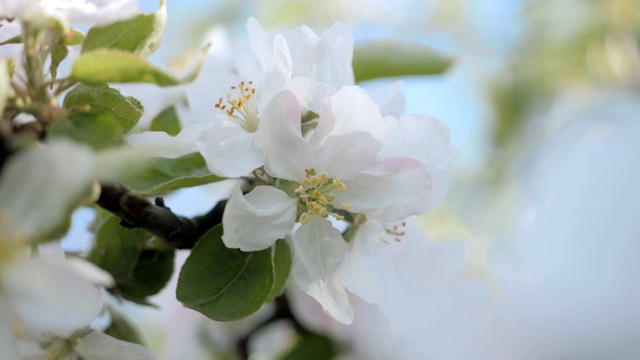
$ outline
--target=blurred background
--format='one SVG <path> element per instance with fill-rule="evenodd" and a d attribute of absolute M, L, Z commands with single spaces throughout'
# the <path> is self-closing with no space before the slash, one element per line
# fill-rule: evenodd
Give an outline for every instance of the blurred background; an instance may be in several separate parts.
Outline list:
<path fill-rule="evenodd" d="M 369 341 L 356 346 L 366 359 L 640 359 L 640 34 L 640 2 L 633 0 L 488 0 L 324 0 L 167 0 L 169 16 L 163 45 L 151 60 L 167 65 L 195 49 L 216 28 L 222 50 L 245 36 L 244 24 L 249 16 L 256 17 L 269 32 L 306 24 L 321 33 L 337 20 L 354 23 L 356 45 L 377 40 L 404 41 L 428 46 L 454 61 L 443 75 L 403 79 L 406 113 L 434 114 L 451 127 L 452 142 L 460 151 L 450 170 L 451 188 L 445 202 L 431 213 L 417 219 L 415 231 L 425 234 L 404 240 L 404 256 L 398 265 L 398 293 L 393 295 L 383 320 L 368 316 L 369 332 L 353 329 Z M 152 349 L 164 359 L 221 359 L 228 339 L 242 332 L 243 324 L 217 324 L 178 305 L 170 286 L 156 299 L 163 309 L 131 309 Z M 220 187 L 207 186 L 174 193 L 166 202 L 178 213 L 191 216 L 208 210 L 214 197 L 223 197 Z M 286 325 L 265 340 L 271 347 L 286 338 Z M 140 7 L 147 12 L 157 9 L 155 1 L 143 0 Z M 267 356 L 256 352 L 255 359 L 269 359 L 269 346 L 257 344 Z M 368 87 L 394 80 L 387 79 L 361 85 Z M 71 237 L 83 237 L 78 226 Z"/>

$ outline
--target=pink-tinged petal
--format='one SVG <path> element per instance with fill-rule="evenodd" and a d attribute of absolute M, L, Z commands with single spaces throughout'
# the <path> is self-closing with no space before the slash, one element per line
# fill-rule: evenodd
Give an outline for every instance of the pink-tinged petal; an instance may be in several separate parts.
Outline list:
<path fill-rule="evenodd" d="M 86 360 L 111 360 L 116 358 L 122 360 L 155 360 L 158 358 L 144 347 L 136 344 L 116 339 L 99 331 L 94 331 L 79 340 L 74 347 L 76 353 Z"/>
<path fill-rule="evenodd" d="M 338 272 L 338 276 L 342 284 L 350 291 L 369 303 L 379 303 L 384 299 L 385 290 L 392 286 L 394 279 L 394 271 L 390 242 L 395 240 L 389 238 L 382 224 L 372 219 L 359 226 L 354 238 L 351 243 L 348 259 L 342 264 Z"/>
<path fill-rule="evenodd" d="M 253 142 L 254 134 L 248 132 L 241 127 L 238 123 L 223 116 L 220 116 L 209 126 L 200 133 L 195 143 L 198 150 L 205 160 L 210 171 L 215 174 L 226 177 L 239 177 L 247 175 L 264 164 L 265 158 L 263 153 L 255 147 Z"/>
<path fill-rule="evenodd" d="M 314 50 L 313 57 L 316 68 L 317 76 L 316 80 L 329 85 L 336 89 L 355 84 L 352 64 L 353 52 L 353 28 L 351 24 L 347 23 L 336 23 L 329 29 L 322 34 L 320 39 Z"/>
<path fill-rule="evenodd" d="M 345 180 L 354 178 L 375 161 L 376 155 L 382 147 L 382 143 L 375 139 L 369 133 L 357 131 L 339 135 L 328 137 L 316 152 L 316 165 L 315 170 L 318 172 L 327 172 L 330 177 L 338 177 Z"/>
<path fill-rule="evenodd" d="M 327 104 L 322 110 L 319 115 L 318 125 L 310 141 L 317 148 L 325 141 L 328 136 L 340 135 L 356 131 L 368 132 L 376 139 L 380 141 L 384 140 L 386 130 L 386 126 L 377 106 L 369 96 L 362 88 L 355 86 L 345 86 L 332 96 L 328 100 Z"/>
<path fill-rule="evenodd" d="M 342 193 L 336 192 L 336 203 L 350 201 L 352 205 L 350 212 L 363 213 L 369 217 L 381 221 L 393 221 L 405 218 L 412 215 L 422 214 L 433 208 L 444 196 L 448 189 L 448 178 L 445 170 L 435 167 L 427 167 L 417 160 L 408 158 L 395 158 L 380 162 L 368 168 L 354 180 L 346 181 L 346 191 Z"/>
<path fill-rule="evenodd" d="M 389 130 L 382 151 L 377 155 L 381 158 L 386 159 L 396 157 L 408 157 L 417 159 L 427 165 L 439 166 L 445 168 L 449 166 L 452 160 L 456 157 L 458 150 L 450 144 L 451 133 L 448 126 L 438 119 L 432 116 L 420 115 L 403 115 L 397 120 L 390 117 L 386 118 Z"/>
<path fill-rule="evenodd" d="M 290 91 L 283 91 L 274 97 L 262 113 L 257 136 L 256 143 L 266 154 L 265 169 L 269 174 L 277 178 L 295 181 L 300 181 L 305 175 L 305 169 L 311 169 L 314 165 L 314 155 L 311 146 L 301 135 L 301 114 L 299 104 L 294 94 Z"/>
<path fill-rule="evenodd" d="M 150 131 L 129 135 L 127 139 L 130 145 L 134 147 L 153 147 L 156 151 L 155 155 L 159 157 L 175 158 L 199 151 L 197 150 L 196 141 L 202 131 L 211 125 L 208 123 L 197 123 L 183 129 L 180 133 L 173 137 L 162 131 Z"/>
<path fill-rule="evenodd" d="M 402 83 L 402 79 L 389 84 L 375 87 L 368 90 L 368 92 L 373 101 L 377 104 L 380 109 L 382 116 L 399 116 L 404 112 L 405 100 L 401 91 Z"/>
<path fill-rule="evenodd" d="M 305 77 L 295 77 L 290 80 L 287 85 L 286 88 L 290 90 L 295 94 L 300 106 L 308 109 L 318 114 L 326 104 L 329 97 L 333 95 L 335 91 L 332 87 Z"/>
<path fill-rule="evenodd" d="M 317 300 L 322 306 L 324 311 L 341 323 L 350 324 L 353 320 L 353 309 L 349 301 L 346 291 L 337 278 L 336 273 L 348 250 L 348 245 L 343 239 L 339 231 L 333 227 L 329 221 L 318 216 L 312 216 L 310 220 L 299 228 L 294 235 L 293 240 L 295 248 L 295 260 L 293 270 L 293 276 L 296 283 L 303 291 Z"/>
<path fill-rule="evenodd" d="M 75 331 L 89 325 L 97 316 L 103 305 L 101 293 L 99 289 L 85 280 L 72 269 L 66 266 L 63 262 L 26 258 L 6 265 L 2 270 L 1 276 L 4 289 L 8 295 L 17 316 L 30 331 L 49 332 L 64 337 L 68 336 Z"/>
<path fill-rule="evenodd" d="M 255 251 L 264 249 L 272 245 L 276 240 L 281 239 L 293 228 L 296 219 L 297 205 L 297 200 L 289 197 L 286 193 L 274 187 L 268 186 L 259 186 L 244 196 L 238 185 L 234 190 L 226 206 L 223 218 L 224 233 L 222 238 L 226 246 L 230 248 L 238 248 L 243 251 Z"/>
<path fill-rule="evenodd" d="M 14 321 L 11 306 L 4 295 L 0 292 L 0 347 L 3 357 L 9 360 L 19 359 L 15 339 L 11 329 Z"/>

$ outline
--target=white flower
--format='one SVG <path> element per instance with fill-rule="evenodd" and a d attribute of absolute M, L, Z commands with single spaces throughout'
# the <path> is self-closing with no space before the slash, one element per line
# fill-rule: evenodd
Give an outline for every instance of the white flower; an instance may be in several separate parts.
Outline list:
<path fill-rule="evenodd" d="M 238 188 L 230 198 L 223 219 L 224 230 L 223 240 L 228 247 L 249 251 L 264 249 L 286 235 L 297 221 L 303 225 L 292 235 L 296 257 L 293 274 L 295 281 L 304 291 L 318 300 L 326 311 L 339 321 L 350 324 L 353 312 L 345 290 L 338 276 L 338 270 L 350 247 L 326 218 L 330 216 L 342 221 L 341 210 L 364 215 L 368 218 L 383 222 L 397 220 L 427 211 L 432 193 L 437 185 L 427 167 L 418 160 L 405 157 L 397 157 L 380 160 L 376 157 L 383 147 L 386 125 L 377 107 L 363 89 L 348 85 L 330 97 L 320 114 L 318 125 L 308 142 L 301 134 L 300 106 L 294 94 L 286 90 L 273 99 L 286 106 L 280 109 L 279 116 L 262 119 L 260 138 L 256 141 L 266 154 L 265 171 L 291 190 L 287 192 L 274 187 L 259 186 L 244 197 Z"/>
<path fill-rule="evenodd" d="M 317 112 L 322 106 L 322 100 L 344 86 L 355 84 L 352 66 L 353 46 L 352 25 L 347 23 L 337 23 L 319 36 L 309 28 L 304 26 L 273 36 L 266 32 L 254 18 L 250 18 L 247 23 L 248 38 L 238 43 L 236 50 L 236 66 L 241 77 L 253 81 L 261 97 L 260 103 L 265 106 L 276 94 L 285 89 L 289 89 L 293 91 L 301 105 Z"/>
<path fill-rule="evenodd" d="M 317 112 L 321 109 L 324 100 L 342 86 L 353 84 L 353 71 L 351 65 L 353 46 L 351 24 L 336 24 L 319 37 L 307 27 L 301 27 L 274 37 L 268 34 L 255 19 L 250 18 L 247 23 L 248 38 L 238 43 L 236 65 L 238 73 L 229 92 L 220 97 L 215 107 L 222 113 L 211 122 L 202 122 L 187 127 L 174 138 L 162 132 L 147 132 L 129 136 L 129 142 L 134 145 L 146 143 L 178 144 L 176 151 L 163 151 L 159 156 L 176 157 L 199 151 L 206 160 L 209 170 L 215 174 L 228 177 L 238 177 L 247 175 L 264 164 L 264 154 L 253 144 L 262 119 L 278 112 L 282 104 L 272 102 L 275 95 L 285 89 L 292 89 L 300 106 Z M 211 93 L 211 79 L 202 83 L 198 91 L 191 91 L 188 97 L 198 97 L 203 93 Z M 192 109 L 205 115 L 214 104 L 208 104 Z M 216 83 L 224 82 L 229 76 L 218 76 L 214 79 Z"/>
<path fill-rule="evenodd" d="M 47 239 L 49 234 L 58 230 L 81 199 L 87 196 L 95 178 L 112 179 L 126 166 L 139 160 L 125 149 L 118 149 L 96 155 L 88 148 L 66 141 L 59 140 L 41 147 L 22 151 L 12 156 L 3 167 L 0 179 L 0 344 L 4 356 L 10 359 L 17 358 L 16 340 L 39 343 L 45 353 L 59 351 L 58 343 L 65 342 L 77 331 L 85 328 L 96 318 L 103 305 L 101 290 L 95 285 L 112 286 L 113 280 L 110 275 L 90 263 L 80 259 L 66 259 L 62 250 L 57 242 L 39 245 L 38 257 L 29 251 L 38 240 Z M 102 350 L 98 347 L 91 354 L 102 352 L 102 357 L 85 356 L 86 359 L 105 359 L 113 357 L 111 343 L 120 341 L 111 339 L 105 342 Z M 130 359 L 152 359 L 153 357 L 134 357 Z M 123 347 L 128 348 L 134 345 L 124 343 Z M 83 338 L 78 344 L 86 343 Z"/>
<path fill-rule="evenodd" d="M 85 26 L 101 26 L 132 17 L 137 13 L 138 9 L 136 0 L 0 0 L 0 17 L 7 18 L 28 18 L 32 16 L 51 16 L 70 23 Z"/>

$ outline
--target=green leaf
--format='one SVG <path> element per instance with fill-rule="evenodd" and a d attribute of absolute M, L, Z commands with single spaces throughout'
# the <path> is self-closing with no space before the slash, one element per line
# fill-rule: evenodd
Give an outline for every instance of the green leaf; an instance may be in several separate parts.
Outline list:
<path fill-rule="evenodd" d="M 281 295 L 284 290 L 287 281 L 289 277 L 292 263 L 292 259 L 290 247 L 285 240 L 278 240 L 272 248 L 273 250 L 274 283 L 274 285 L 270 295 L 266 302 L 269 302 Z"/>
<path fill-rule="evenodd" d="M 167 108 L 154 118 L 152 122 L 150 127 L 150 131 L 162 131 L 172 136 L 176 136 L 181 130 L 181 125 L 175 109 L 176 108 L 172 106 Z"/>
<path fill-rule="evenodd" d="M 156 294 L 166 286 L 173 272 L 175 249 L 165 249 L 161 250 L 150 247 L 153 235 L 141 229 L 128 229 L 120 225 L 120 219 L 111 215 L 96 232 L 94 244 L 87 258 L 91 262 L 110 273 L 114 278 L 118 292 L 125 298 L 146 305 L 146 297 Z"/>
<path fill-rule="evenodd" d="M 124 134 L 120 126 L 109 116 L 103 113 L 77 113 L 71 115 L 67 121 L 56 121 L 50 125 L 48 135 L 51 137 L 68 137 L 75 140 L 89 145 L 97 150 L 116 145 L 121 144 L 121 140 Z"/>
<path fill-rule="evenodd" d="M 440 55 L 429 49 L 424 47 L 412 44 L 393 42 L 376 42 L 354 49 L 353 65 L 355 78 L 357 82 L 378 78 L 420 75 L 431 75 L 440 74 L 447 70 L 451 63 L 449 59 Z"/>
<path fill-rule="evenodd" d="M 144 244 L 152 235 L 143 230 L 137 229 L 128 229 L 119 225 L 120 219 L 112 215 L 100 228 L 96 233 L 94 245 L 87 258 L 91 262 L 108 272 L 112 275 L 117 284 L 125 280 L 131 276 L 137 263 Z"/>
<path fill-rule="evenodd" d="M 107 113 L 113 116 L 122 129 L 123 133 L 129 132 L 137 123 L 143 113 L 143 107 L 137 99 L 123 96 L 118 90 L 111 88 L 107 85 L 93 86 L 83 84 L 79 84 L 66 95 L 63 106 L 68 109 L 75 107 L 79 108 L 88 106 L 91 113 Z"/>
<path fill-rule="evenodd" d="M 85 35 L 81 32 L 75 29 L 70 29 L 70 30 L 64 38 L 63 40 L 65 45 L 70 46 L 80 45 L 83 41 L 85 37 Z"/>
<path fill-rule="evenodd" d="M 272 262 L 272 248 L 254 252 L 243 252 L 239 250 L 227 248 L 221 240 L 222 232 L 222 226 L 216 226 L 204 235 L 196 245 L 182 268 L 179 276 L 176 294 L 178 300 L 188 307 L 198 311 L 214 320 L 223 321 L 231 321 L 240 319 L 257 311 L 270 295 L 274 284 L 274 272 Z"/>
<path fill-rule="evenodd" d="M 112 306 L 108 306 L 108 310 L 111 318 L 111 325 L 103 332 L 106 334 L 120 340 L 138 344 L 143 346 L 145 345 L 141 334 L 136 326 L 127 317 Z"/>
<path fill-rule="evenodd" d="M 279 360 L 299 360 L 303 359 L 308 360 L 330 360 L 335 358 L 339 353 L 333 341 L 328 337 L 315 334 L 307 334 L 298 340 L 292 349 L 282 356 Z"/>
<path fill-rule="evenodd" d="M 193 153 L 174 159 L 158 158 L 148 170 L 137 176 L 124 182 L 125 185 L 134 192 L 146 195 L 156 195 L 165 193 L 177 189 L 201 185 L 225 179 L 210 173 L 202 156 L 198 153 Z"/>
<path fill-rule="evenodd" d="M 210 45 L 206 45 L 201 51 L 196 60 L 193 70 L 180 80 L 156 67 L 143 58 L 132 53 L 116 49 L 98 49 L 85 52 L 73 63 L 71 73 L 71 79 L 88 84 L 121 83 L 152 83 L 162 87 L 173 86 L 193 81 L 197 76 L 201 68 L 207 51 Z"/>
<path fill-rule="evenodd" d="M 164 288 L 170 279 L 173 272 L 175 253 L 175 249 L 162 250 L 152 249 L 144 249 L 139 255 L 130 277 L 120 282 L 118 286 L 121 295 L 125 298 L 141 304 L 147 304 L 146 298 L 156 294 Z"/>
<path fill-rule="evenodd" d="M 102 84 L 110 82 L 119 83 L 153 83 L 160 86 L 174 86 L 181 83 L 178 79 L 166 73 L 162 70 L 154 66 L 142 57 L 121 50 L 113 49 L 98 49 L 83 53 L 73 64 L 71 74 L 71 79 L 88 84 Z"/>
<path fill-rule="evenodd" d="M 89 30 L 83 43 L 82 48 L 83 53 L 89 51 L 102 48 L 117 49 L 134 53 L 142 57 L 146 58 L 158 48 L 162 40 L 162 33 L 167 20 L 166 7 L 162 1 L 159 10 L 151 14 L 140 14 L 133 18 L 117 22 L 101 27 L 95 27 Z"/>
<path fill-rule="evenodd" d="M 95 149 L 101 149 L 111 146 L 121 144 L 125 135 L 136 125 L 143 112 L 142 105 L 135 98 L 122 96 L 117 90 L 111 88 L 106 85 L 94 86 L 79 84 L 65 96 L 64 107 L 73 111 L 68 119 L 54 122 L 50 128 L 50 135 L 54 137 L 65 136 L 90 145 Z"/>
<path fill-rule="evenodd" d="M 56 46 L 55 46 L 51 54 L 51 62 L 50 67 L 51 79 L 55 79 L 57 75 L 57 71 L 58 67 L 63 60 L 68 56 L 69 52 L 67 47 L 62 41 Z"/>

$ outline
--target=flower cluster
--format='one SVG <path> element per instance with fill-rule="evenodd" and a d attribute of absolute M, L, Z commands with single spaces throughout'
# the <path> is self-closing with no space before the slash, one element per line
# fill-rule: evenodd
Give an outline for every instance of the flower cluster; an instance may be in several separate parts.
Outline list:
<path fill-rule="evenodd" d="M 200 152 L 212 172 L 220 176 L 252 178 L 257 185 L 245 195 L 238 186 L 230 197 L 223 218 L 223 240 L 226 246 L 244 251 L 257 251 L 271 247 L 277 239 L 289 238 L 295 252 L 293 277 L 299 287 L 320 302 L 327 313 L 343 323 L 351 323 L 354 313 L 346 290 L 369 302 L 380 302 L 383 296 L 382 286 L 376 280 L 384 258 L 384 244 L 400 234 L 389 225 L 410 216 L 425 213 L 441 201 L 448 189 L 447 167 L 457 152 L 451 145 L 448 127 L 436 118 L 422 115 L 398 115 L 399 88 L 396 83 L 372 95 L 355 84 L 351 63 L 353 51 L 352 28 L 347 24 L 336 24 L 320 36 L 304 26 L 272 37 L 253 18 L 247 24 L 249 37 L 238 44 L 234 72 L 237 80 L 214 106 L 220 113 L 212 122 L 201 122 L 188 127 L 175 137 L 159 132 L 147 132 L 129 137 L 131 144 L 160 141 L 182 144 L 181 150 L 167 155 L 176 156 L 195 151 Z"/>

